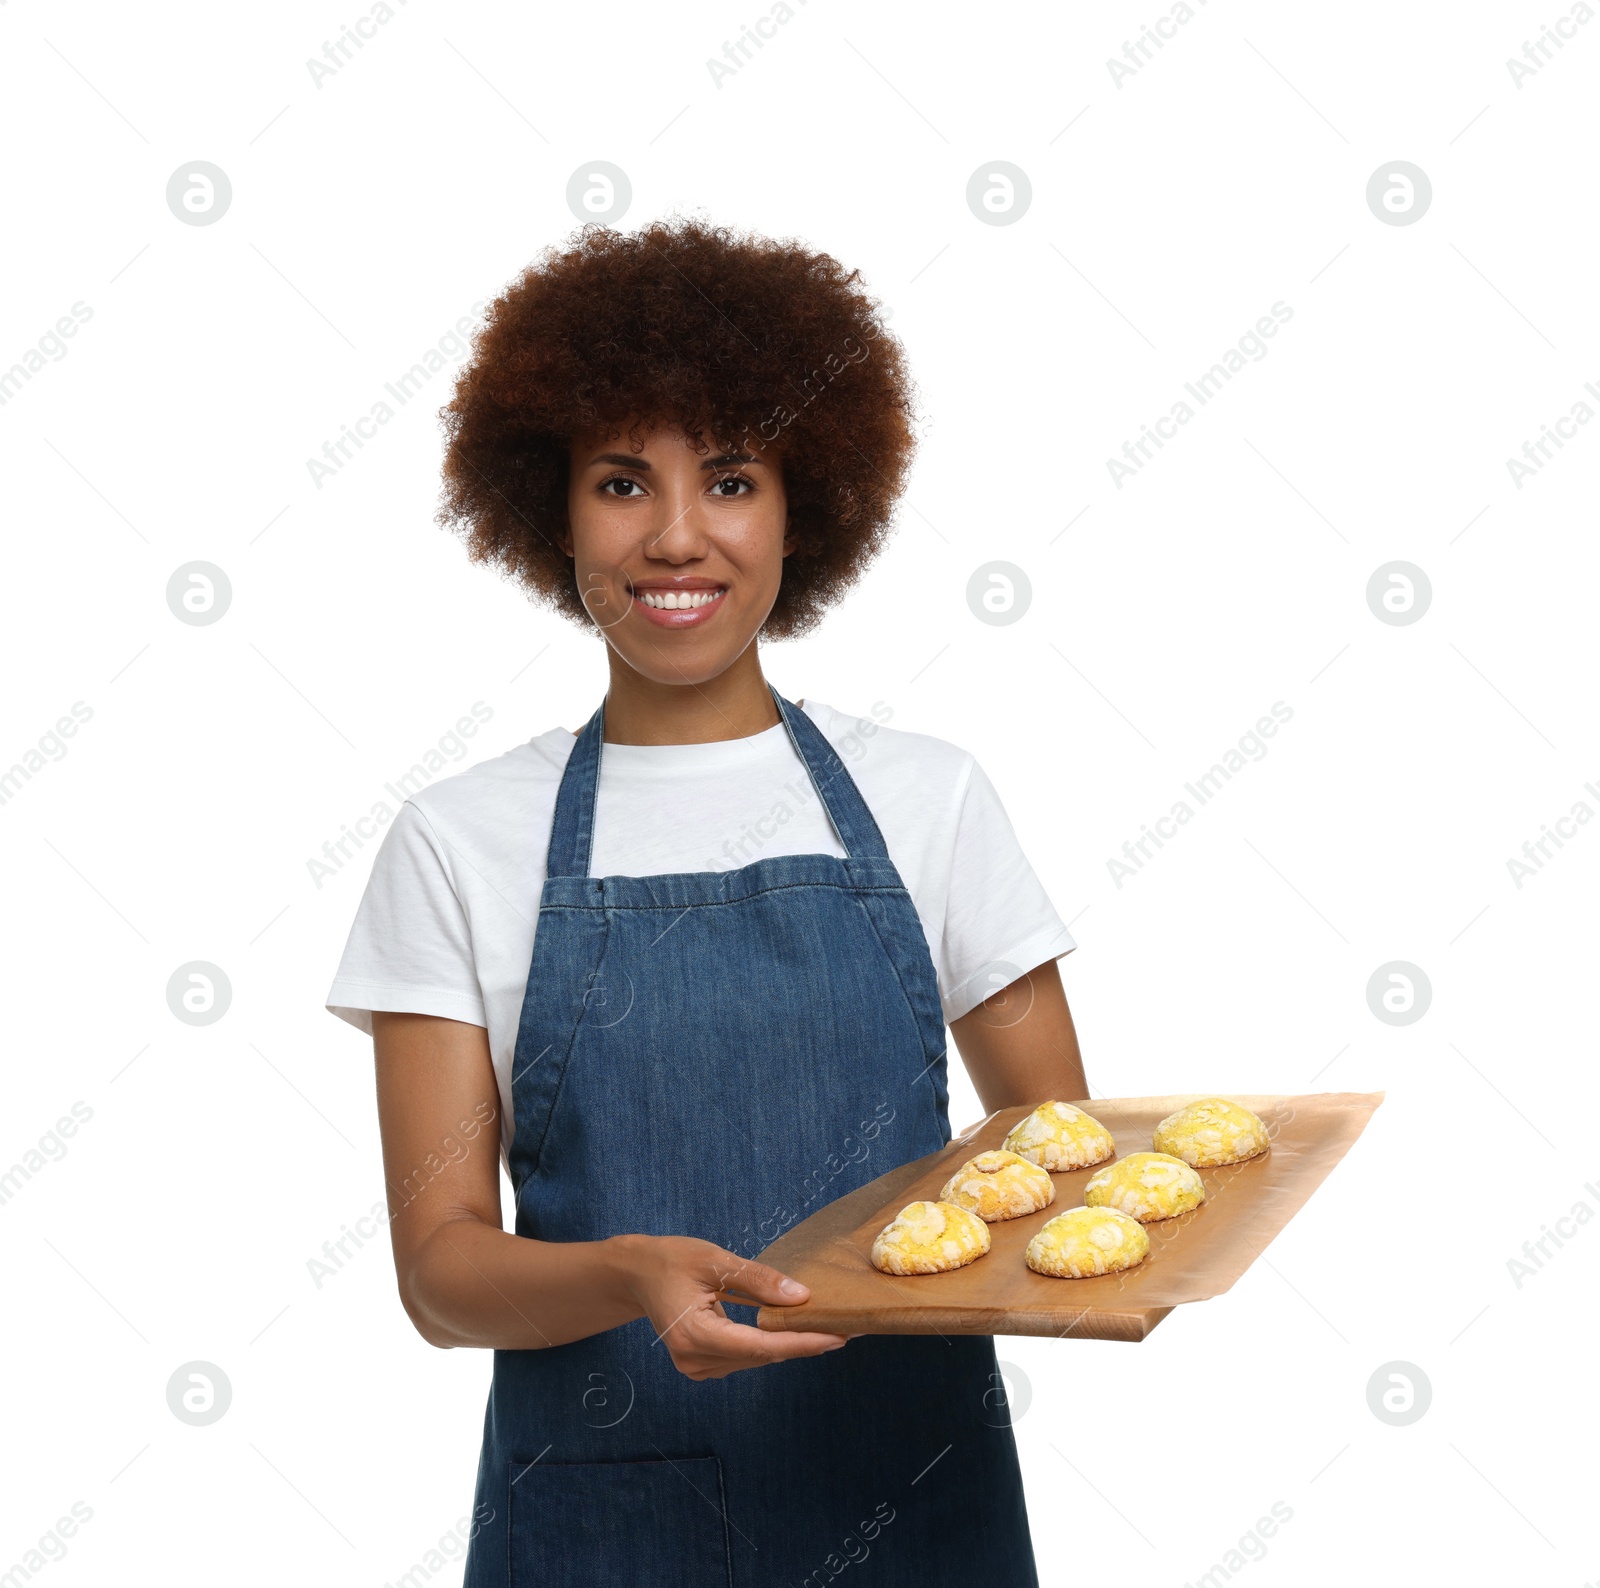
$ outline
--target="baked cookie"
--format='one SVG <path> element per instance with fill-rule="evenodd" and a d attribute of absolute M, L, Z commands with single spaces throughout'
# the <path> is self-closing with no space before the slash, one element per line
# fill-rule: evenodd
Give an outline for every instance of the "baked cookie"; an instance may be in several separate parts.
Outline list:
<path fill-rule="evenodd" d="M 1111 1157 L 1116 1147 L 1111 1134 L 1096 1120 L 1070 1103 L 1051 1100 L 1040 1105 L 1011 1129 L 1002 1144 L 1004 1148 L 1049 1171 L 1058 1172 L 1090 1166 Z"/>
<path fill-rule="evenodd" d="M 1144 1260 L 1149 1251 L 1149 1238 L 1139 1222 L 1108 1207 L 1077 1207 L 1051 1218 L 1036 1232 L 1025 1251 L 1027 1267 L 1045 1276 L 1079 1278 L 1106 1274 L 1131 1268 Z"/>
<path fill-rule="evenodd" d="M 941 1201 L 969 1210 L 988 1224 L 1034 1213 L 1049 1205 L 1055 1197 L 1055 1186 L 1046 1171 L 1013 1152 L 1002 1149 L 984 1151 L 961 1166 L 950 1178 L 938 1195 Z"/>
<path fill-rule="evenodd" d="M 1268 1149 L 1269 1141 L 1265 1125 L 1253 1112 L 1224 1098 L 1211 1096 L 1182 1107 L 1159 1122 L 1152 1137 L 1155 1151 L 1176 1156 L 1194 1168 L 1214 1167 L 1253 1158 Z"/>
<path fill-rule="evenodd" d="M 1162 1152 L 1136 1152 L 1096 1170 L 1084 1187 L 1084 1201 L 1088 1207 L 1109 1207 L 1142 1223 L 1170 1218 L 1191 1210 L 1205 1199 L 1205 1189 L 1197 1171 L 1178 1157 Z"/>
<path fill-rule="evenodd" d="M 916 1201 L 903 1208 L 875 1239 L 871 1252 L 871 1263 L 882 1272 L 901 1275 L 936 1273 L 963 1267 L 989 1251 L 991 1238 L 987 1224 L 966 1208 L 940 1201 Z"/>

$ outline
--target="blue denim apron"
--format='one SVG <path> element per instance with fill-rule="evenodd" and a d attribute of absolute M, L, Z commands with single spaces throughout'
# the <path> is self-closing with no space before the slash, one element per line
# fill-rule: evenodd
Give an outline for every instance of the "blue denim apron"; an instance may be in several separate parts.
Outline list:
<path fill-rule="evenodd" d="M 943 1016 L 932 962 L 916 910 L 856 785 L 817 726 L 773 691 L 783 721 L 847 853 L 766 858 L 734 871 L 592 878 L 589 871 L 605 707 L 580 732 L 560 785 L 514 1063 L 511 1168 L 519 1236 L 587 1242 L 626 1232 L 696 1236 L 748 1258 L 813 1210 L 948 1141 Z M 851 1588 L 1036 1583 L 1018 1460 L 991 1337 L 866 1335 L 833 1352 L 696 1382 L 680 1374 L 646 1318 L 571 1344 L 495 1352 L 465 1588 L 764 1588 L 827 1582 L 849 1566 Z M 730 1318 L 753 1323 L 754 1307 L 728 1303 Z"/>

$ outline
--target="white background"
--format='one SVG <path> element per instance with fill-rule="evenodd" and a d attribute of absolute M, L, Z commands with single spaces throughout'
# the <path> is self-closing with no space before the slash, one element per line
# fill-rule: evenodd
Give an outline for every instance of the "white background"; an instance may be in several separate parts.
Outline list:
<path fill-rule="evenodd" d="M 469 1511 L 490 1357 L 427 1347 L 402 1315 L 381 1236 L 317 1287 L 307 1263 L 383 1196 L 368 1042 L 322 1009 L 373 846 L 316 887 L 306 864 L 478 700 L 494 712 L 461 766 L 590 713 L 603 685 L 601 645 L 496 579 L 433 523 L 448 369 L 320 489 L 306 462 L 543 247 L 572 232 L 568 177 L 598 159 L 629 174 L 628 226 L 676 209 L 809 242 L 858 267 L 890 309 L 920 385 L 926 434 L 896 538 L 865 581 L 813 637 L 767 652 L 778 687 L 959 742 L 982 760 L 1080 947 L 1063 965 L 1094 1093 L 1387 1091 L 1352 1154 L 1230 1294 L 1174 1313 L 1143 1345 L 1005 1339 L 1042 1580 L 1174 1586 L 1199 1578 L 1279 1500 L 1294 1513 L 1243 1576 L 1298 1585 L 1364 1576 L 1580 1584 L 1600 1571 L 1586 1467 L 1560 1448 L 1596 1391 L 1590 1331 L 1600 1230 L 1586 1223 L 1518 1286 L 1507 1263 L 1579 1200 L 1600 1209 L 1591 1005 L 1600 832 L 1586 824 L 1518 888 L 1506 864 L 1600 780 L 1591 686 L 1597 424 L 1584 427 L 1519 489 L 1505 463 L 1597 384 L 1592 126 L 1600 25 L 1587 24 L 1519 87 L 1506 65 L 1563 7 L 1420 4 L 1307 10 L 1213 0 L 1119 87 L 1106 64 L 1161 8 L 805 6 L 720 87 L 705 63 L 764 9 L 693 4 L 556 11 L 413 0 L 320 87 L 306 65 L 360 9 L 0 5 L 5 254 L 0 370 L 82 302 L 93 315 L 0 409 L 7 531 L 2 765 L 21 759 L 78 700 L 93 717 L 0 807 L 10 989 L 0 1168 L 22 1159 L 76 1102 L 93 1117 L 0 1207 L 6 1374 L 0 1572 L 79 1502 L 92 1512 L 45 1580 L 385 1584 L 415 1566 Z M 1279 301 L 1293 312 L 1267 350 L 1120 489 L 1105 464 Z M 1269 748 L 1120 888 L 1107 864 L 1279 700 L 1294 714 Z M 234 198 L 216 225 L 180 225 L 164 200 L 169 176 L 197 159 L 226 171 Z M 964 196 L 976 168 L 1003 159 L 1028 173 L 1033 202 L 1015 225 L 980 225 Z M 217 1364 L 233 1386 L 224 1418 L 191 1428 L 167 1410 L 168 1377 L 193 1359 Z M 195 1028 L 168 1012 L 167 979 L 190 960 L 222 967 L 233 991 L 225 1017 Z M 1434 197 L 1415 225 L 1382 224 L 1365 201 L 1369 176 L 1400 159 L 1428 173 Z M 1420 622 L 1391 626 L 1368 609 L 1368 577 L 1396 559 L 1425 569 L 1433 598 Z M 1026 571 L 1033 604 L 1007 627 L 973 618 L 966 581 L 995 559 Z M 191 560 L 226 571 L 232 606 L 207 627 L 173 617 L 166 582 Z M 1368 978 L 1396 959 L 1426 972 L 1432 1005 L 1409 1026 L 1374 1018 Z M 1396 1428 L 1368 1410 L 1368 1379 L 1398 1360 L 1432 1384 L 1427 1415 Z M 981 1112 L 957 1075 L 952 1123 Z"/>

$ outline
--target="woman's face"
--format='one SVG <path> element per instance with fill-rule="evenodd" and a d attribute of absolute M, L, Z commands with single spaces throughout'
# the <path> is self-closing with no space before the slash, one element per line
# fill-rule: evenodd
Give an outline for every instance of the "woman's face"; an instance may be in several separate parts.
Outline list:
<path fill-rule="evenodd" d="M 697 452 L 680 428 L 663 426 L 648 433 L 641 451 L 607 432 L 574 440 L 570 448 L 569 529 L 562 548 L 574 558 L 576 583 L 589 614 L 624 661 L 646 677 L 663 684 L 700 684 L 718 676 L 746 650 L 771 611 L 779 590 L 784 556 L 789 554 L 786 499 L 780 464 L 774 454 Z"/>

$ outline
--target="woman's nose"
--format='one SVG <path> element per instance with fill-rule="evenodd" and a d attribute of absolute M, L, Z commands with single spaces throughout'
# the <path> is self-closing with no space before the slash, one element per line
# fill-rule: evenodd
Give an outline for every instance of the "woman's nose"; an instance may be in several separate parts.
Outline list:
<path fill-rule="evenodd" d="M 649 555 L 674 562 L 686 561 L 705 554 L 708 542 L 701 516 L 704 510 L 698 494 L 678 496 L 667 492 L 663 498 L 663 521 L 653 527 L 646 550 Z"/>

